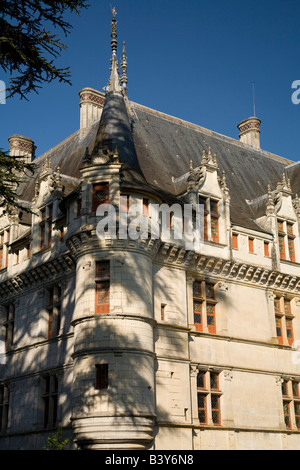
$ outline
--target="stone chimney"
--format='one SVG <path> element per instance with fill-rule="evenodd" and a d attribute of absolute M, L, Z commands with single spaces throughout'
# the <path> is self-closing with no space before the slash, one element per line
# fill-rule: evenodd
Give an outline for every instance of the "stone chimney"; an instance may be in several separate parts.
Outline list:
<path fill-rule="evenodd" d="M 79 92 L 80 102 L 80 129 L 83 130 L 89 127 L 93 121 L 101 117 L 102 112 L 105 100 L 105 94 L 99 91 L 95 90 L 91 88 L 84 88 Z"/>
<path fill-rule="evenodd" d="M 30 163 L 34 160 L 35 156 L 35 150 L 36 148 L 33 141 L 29 138 L 24 136 L 18 135 L 13 135 L 8 139 L 9 143 L 9 150 L 10 156 L 17 157 L 22 157 L 25 163 Z"/>
<path fill-rule="evenodd" d="M 261 120 L 256 117 L 249 117 L 238 124 L 238 128 L 240 132 L 239 137 L 240 137 L 240 141 L 246 144 L 250 145 L 259 150 L 260 150 L 260 128 Z"/>

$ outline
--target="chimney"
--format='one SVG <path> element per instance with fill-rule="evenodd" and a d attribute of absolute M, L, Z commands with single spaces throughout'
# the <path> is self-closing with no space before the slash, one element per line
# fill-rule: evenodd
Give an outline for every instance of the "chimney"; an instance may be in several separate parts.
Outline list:
<path fill-rule="evenodd" d="M 24 136 L 14 134 L 8 139 L 9 143 L 9 150 L 10 156 L 17 157 L 22 157 L 25 163 L 30 163 L 34 160 L 35 156 L 35 150 L 36 148 L 33 141 L 29 138 Z"/>
<path fill-rule="evenodd" d="M 238 124 L 238 128 L 240 132 L 239 137 L 240 137 L 240 141 L 246 144 L 250 145 L 259 150 L 260 150 L 260 128 L 261 120 L 256 117 L 249 117 Z"/>
<path fill-rule="evenodd" d="M 79 92 L 80 102 L 80 130 L 86 129 L 90 126 L 92 122 L 101 117 L 102 112 L 105 100 L 105 94 L 99 91 L 95 90 L 91 88 L 84 88 Z"/>

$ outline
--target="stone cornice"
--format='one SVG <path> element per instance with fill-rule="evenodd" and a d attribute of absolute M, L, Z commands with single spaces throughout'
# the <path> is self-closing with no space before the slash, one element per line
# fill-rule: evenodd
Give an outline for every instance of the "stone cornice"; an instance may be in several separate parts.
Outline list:
<path fill-rule="evenodd" d="M 162 243 L 156 257 L 156 261 L 176 267 L 180 267 L 190 271 L 192 275 L 197 274 L 204 276 L 211 276 L 223 281 L 231 281 L 242 282 L 259 287 L 282 290 L 288 291 L 292 293 L 300 293 L 300 277 L 290 274 L 269 269 L 265 267 L 256 265 L 239 262 L 231 259 L 224 259 L 194 252 L 195 251 L 187 251 L 183 248 L 174 244 L 168 243 Z"/>
<path fill-rule="evenodd" d="M 261 266 L 252 265 L 244 263 L 201 255 L 195 255 L 193 262 L 189 267 L 202 275 L 208 275 L 215 276 L 224 281 L 238 281 L 253 285 L 272 289 L 287 290 L 291 292 L 298 293 L 300 292 L 300 277 L 268 269 Z"/>
<path fill-rule="evenodd" d="M 38 265 L 2 282 L 0 285 L 0 292 L 1 300 L 4 301 L 10 297 L 21 293 L 25 290 L 46 282 L 50 282 L 59 276 L 63 274 L 65 275 L 70 272 L 75 266 L 74 260 L 70 254 L 64 254 L 54 259 Z"/>
<path fill-rule="evenodd" d="M 155 240 L 150 238 L 146 239 L 130 240 L 111 239 L 99 240 L 95 243 L 95 238 L 92 227 L 86 227 L 70 237 L 67 243 L 71 253 L 75 257 L 90 249 L 117 250 L 142 251 L 150 256 L 155 262 L 175 267 L 196 273 L 202 276 L 211 276 L 223 281 L 232 281 L 241 282 L 259 287 L 289 291 L 296 294 L 300 293 L 300 277 L 290 274 L 266 268 L 262 266 L 240 262 L 230 259 L 220 258 L 198 253 L 192 250 L 187 250 L 181 245 L 171 242 L 164 242 L 159 239 Z"/>

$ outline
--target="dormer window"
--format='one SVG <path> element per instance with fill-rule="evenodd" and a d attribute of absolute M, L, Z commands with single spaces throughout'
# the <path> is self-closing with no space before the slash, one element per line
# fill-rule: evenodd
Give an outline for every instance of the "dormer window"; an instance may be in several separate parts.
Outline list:
<path fill-rule="evenodd" d="M 285 243 L 285 238 L 284 225 L 283 221 L 278 220 L 277 222 L 278 236 L 279 249 L 280 259 L 286 260 Z"/>
<path fill-rule="evenodd" d="M 0 270 L 6 268 L 8 264 L 8 260 L 9 242 L 9 229 L 4 231 L 0 232 Z"/>
<path fill-rule="evenodd" d="M 288 222 L 287 223 L 287 231 L 288 245 L 288 249 L 290 261 L 296 262 L 295 261 L 295 253 L 294 240 L 295 236 L 293 233 L 293 224 Z"/>
<path fill-rule="evenodd" d="M 40 223 L 40 249 L 43 250 L 43 249 L 51 247 L 52 237 L 52 203 L 41 210 Z"/>
<path fill-rule="evenodd" d="M 219 205 L 218 201 L 210 198 L 199 197 L 199 204 L 204 206 L 204 218 L 203 222 L 204 226 L 204 240 L 210 240 L 216 243 L 219 243 Z"/>
<path fill-rule="evenodd" d="M 288 259 L 293 262 L 297 261 L 296 260 L 295 255 L 295 250 L 294 241 L 295 237 L 294 232 L 294 225 L 292 222 L 279 220 L 277 221 L 278 237 L 279 249 L 280 259 L 284 260 Z"/>
<path fill-rule="evenodd" d="M 93 187 L 92 211 L 91 212 L 96 213 L 98 206 L 104 204 L 108 204 L 109 202 L 109 183 L 101 183 L 97 184 L 94 184 Z"/>

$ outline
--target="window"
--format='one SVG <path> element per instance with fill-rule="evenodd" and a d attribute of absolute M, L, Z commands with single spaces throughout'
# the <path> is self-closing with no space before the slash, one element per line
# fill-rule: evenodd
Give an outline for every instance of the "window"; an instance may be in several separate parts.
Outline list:
<path fill-rule="evenodd" d="M 148 216 L 149 214 L 149 199 L 145 198 L 143 198 L 143 214 Z"/>
<path fill-rule="evenodd" d="M 5 349 L 6 351 L 10 351 L 13 344 L 14 338 L 14 329 L 15 313 L 15 309 L 14 304 L 11 304 L 6 307 L 6 319 L 4 323 L 5 331 Z"/>
<path fill-rule="evenodd" d="M 270 256 L 269 243 L 270 242 L 264 242 L 264 255 L 265 257 L 269 257 Z"/>
<path fill-rule="evenodd" d="M 197 377 L 197 390 L 198 412 L 199 423 L 205 425 L 220 425 L 221 421 L 220 398 L 222 394 L 219 388 L 219 374 L 214 372 L 206 371 L 199 371 Z"/>
<path fill-rule="evenodd" d="M 279 247 L 280 259 L 286 259 L 285 246 L 285 237 L 284 226 L 283 221 L 278 220 L 277 222 L 278 236 Z"/>
<path fill-rule="evenodd" d="M 214 289 L 214 285 L 205 281 L 194 281 L 193 286 L 193 301 L 194 323 L 197 331 L 206 331 L 213 334 L 216 333 L 216 329 L 215 308 L 216 303 Z"/>
<path fill-rule="evenodd" d="M 294 317 L 291 310 L 291 300 L 281 297 L 275 297 L 274 304 L 275 313 L 276 331 L 277 336 L 279 344 L 284 344 L 286 341 L 291 347 L 294 341 L 293 330 L 293 325 L 292 321 Z"/>
<path fill-rule="evenodd" d="M 211 226 L 211 233 L 212 241 L 218 243 L 219 243 L 219 223 L 218 206 L 218 202 L 211 199 L 210 202 L 210 206 Z"/>
<path fill-rule="evenodd" d="M 9 230 L 5 230 L 0 233 L 0 270 L 6 268 L 8 264 L 8 260 L 9 242 Z"/>
<path fill-rule="evenodd" d="M 47 247 L 51 247 L 52 235 L 52 205 L 50 205 L 48 206 L 47 223 Z"/>
<path fill-rule="evenodd" d="M 40 211 L 40 224 L 39 222 L 40 230 L 40 250 L 51 247 L 52 237 L 52 203 L 44 208 Z"/>
<path fill-rule="evenodd" d="M 288 429 L 300 429 L 300 405 L 299 386 L 299 382 L 294 380 L 283 380 L 282 385 L 283 412 L 285 424 Z"/>
<path fill-rule="evenodd" d="M 2 385 L 0 385 L 0 433 L 5 433 L 7 429 L 8 422 L 9 402 L 9 390 L 8 386 Z"/>
<path fill-rule="evenodd" d="M 56 423 L 57 419 L 58 392 L 58 380 L 56 374 L 50 375 L 45 377 L 43 383 L 44 390 L 42 396 L 44 408 L 44 428 L 54 427 Z"/>
<path fill-rule="evenodd" d="M 161 321 L 165 321 L 166 317 L 165 316 L 165 310 L 166 304 L 161 304 Z"/>
<path fill-rule="evenodd" d="M 284 309 L 285 317 L 286 329 L 286 333 L 289 345 L 292 345 L 293 343 L 293 328 L 292 321 L 291 304 L 290 300 L 286 299 L 284 299 Z"/>
<path fill-rule="evenodd" d="M 56 336 L 59 334 L 61 318 L 61 290 L 60 286 L 55 286 L 48 289 L 47 294 L 48 299 L 47 300 L 48 322 L 48 339 Z"/>
<path fill-rule="evenodd" d="M 110 261 L 101 261 L 96 263 L 96 297 L 95 314 L 105 314 L 109 313 L 110 309 Z"/>
<path fill-rule="evenodd" d="M 232 236 L 232 245 L 233 249 L 238 249 L 238 234 L 233 233 Z"/>
<path fill-rule="evenodd" d="M 293 224 L 288 222 L 287 223 L 287 231 L 288 247 L 289 257 L 290 261 L 296 262 L 295 261 L 295 256 L 294 239 L 295 237 L 293 233 Z"/>
<path fill-rule="evenodd" d="M 95 387 L 97 390 L 106 389 L 108 388 L 108 364 L 96 364 L 96 387 Z"/>
<path fill-rule="evenodd" d="M 41 214 L 40 231 L 40 248 L 42 251 L 45 247 L 45 209 L 41 210 Z"/>
<path fill-rule="evenodd" d="M 277 220 L 278 236 L 280 258 L 284 260 L 287 258 L 286 251 L 288 254 L 288 259 L 293 262 L 297 261 L 296 260 L 295 255 L 295 250 L 294 241 L 295 237 L 294 232 L 294 227 L 292 222 L 285 222 L 281 220 Z"/>
<path fill-rule="evenodd" d="M 250 253 L 254 253 L 254 238 L 250 237 L 248 237 L 248 245 L 249 251 Z"/>
<path fill-rule="evenodd" d="M 60 242 L 63 242 L 65 233 L 65 226 L 63 225 L 62 224 L 59 228 L 59 238 Z"/>
<path fill-rule="evenodd" d="M 93 193 L 92 208 L 92 212 L 95 213 L 99 205 L 104 204 L 108 204 L 109 202 L 109 184 L 107 183 L 102 183 L 100 184 L 94 184 L 93 187 Z"/>
<path fill-rule="evenodd" d="M 199 197 L 199 204 L 204 206 L 204 240 L 210 240 L 216 243 L 219 243 L 219 204 L 216 200 L 209 198 Z"/>

